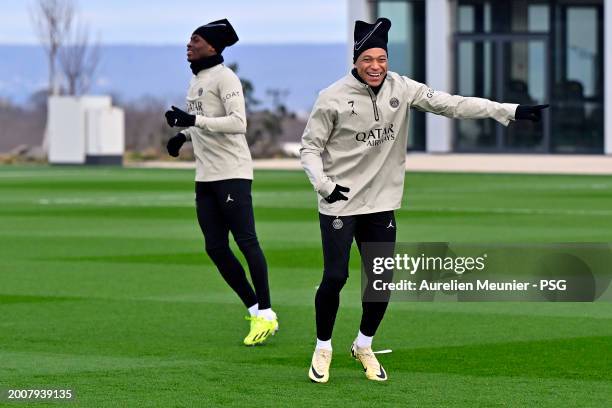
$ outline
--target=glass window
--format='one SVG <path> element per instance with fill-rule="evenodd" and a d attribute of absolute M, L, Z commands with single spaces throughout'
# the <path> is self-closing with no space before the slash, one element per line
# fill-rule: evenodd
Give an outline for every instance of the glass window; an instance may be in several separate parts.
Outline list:
<path fill-rule="evenodd" d="M 463 5 L 458 7 L 458 32 L 471 32 L 475 31 L 474 18 L 474 7 L 472 6 Z"/>
<path fill-rule="evenodd" d="M 402 75 L 407 76 L 419 82 L 425 82 L 425 2 L 421 1 L 377 1 L 377 16 L 390 18 L 393 24 L 389 34 L 388 48 L 389 58 L 389 69 Z M 425 150 L 425 113 L 412 110 L 408 139 L 408 150 Z"/>
<path fill-rule="evenodd" d="M 541 104 L 545 102 L 546 95 L 545 86 L 547 79 L 546 46 L 543 40 L 530 40 L 528 41 L 512 41 L 503 43 L 503 66 L 501 82 L 503 86 L 502 98 L 503 102 L 531 105 Z M 544 137 L 544 121 L 536 123 L 528 121 L 517 121 L 510 126 L 502 129 L 503 135 L 503 148 L 517 150 L 542 151 L 546 149 Z"/>
<path fill-rule="evenodd" d="M 388 34 L 388 49 L 393 70 L 409 76 L 413 76 L 415 63 L 413 42 L 409 40 L 409 22 L 413 17 L 413 8 L 411 4 L 403 2 L 381 2 L 379 9 L 382 16 L 394 16 L 392 27 Z"/>
<path fill-rule="evenodd" d="M 492 29 L 491 6 L 489 2 L 488 2 L 484 4 L 484 32 L 490 32 Z"/>
<path fill-rule="evenodd" d="M 549 14 L 550 14 L 548 5 L 540 4 L 533 4 L 528 6 L 528 31 L 533 32 L 548 32 L 550 27 L 549 26 Z"/>
<path fill-rule="evenodd" d="M 493 147 L 503 150 L 511 148 L 569 153 L 594 153 L 603 151 L 604 115 L 603 84 L 604 80 L 603 15 L 604 0 L 522 0 L 505 1 L 483 0 L 457 0 L 457 43 L 456 92 L 466 95 L 481 96 L 505 102 L 526 103 L 551 103 L 551 109 L 542 125 L 533 126 L 517 123 L 507 128 L 487 129 L 485 124 L 478 125 L 474 123 L 458 124 L 457 147 L 464 150 Z M 491 49 L 487 51 L 487 43 L 491 43 Z M 495 54 L 492 59 L 487 52 Z"/>
<path fill-rule="evenodd" d="M 567 79 L 581 82 L 585 98 L 595 96 L 596 59 L 598 47 L 597 28 L 597 11 L 593 8 L 588 8 L 568 8 L 567 13 Z"/>
<path fill-rule="evenodd" d="M 537 41 L 533 41 L 528 43 L 528 68 L 527 81 L 529 85 L 529 98 L 539 104 L 547 103 L 546 84 L 548 78 L 547 73 L 544 69 L 545 66 L 546 50 L 544 43 Z"/>
<path fill-rule="evenodd" d="M 457 89 L 459 94 L 463 96 L 473 96 L 494 99 L 497 91 L 497 82 L 492 79 L 496 68 L 494 48 L 494 43 L 487 41 L 476 41 L 466 40 L 458 43 L 458 54 Z M 457 132 L 456 147 L 461 150 L 493 149 L 497 144 L 497 138 L 494 120 L 456 120 Z"/>
<path fill-rule="evenodd" d="M 552 54 L 555 62 L 555 79 L 552 90 L 551 109 L 552 121 L 551 146 L 553 151 L 563 153 L 588 152 L 603 152 L 604 114 L 603 85 L 603 6 L 595 4 L 577 4 L 573 2 L 561 2 L 556 5 L 555 16 L 555 47 Z"/>
<path fill-rule="evenodd" d="M 457 49 L 458 54 L 457 89 L 458 93 L 464 96 L 473 96 L 512 103 L 533 105 L 547 101 L 546 89 L 548 70 L 546 58 L 546 40 L 496 39 L 488 40 L 484 38 L 479 40 L 464 39 L 459 41 Z M 518 122 L 507 128 L 496 124 L 493 120 L 462 120 L 456 122 L 457 130 L 456 147 L 463 151 L 486 150 L 518 150 L 541 151 L 545 149 L 544 123 Z"/>
<path fill-rule="evenodd" d="M 547 32 L 549 28 L 549 9 L 548 1 L 544 0 L 535 1 L 531 0 L 498 1 L 488 0 L 459 0 L 457 10 L 457 28 L 460 33 L 472 32 L 476 33 L 489 32 L 499 33 L 518 32 Z"/>

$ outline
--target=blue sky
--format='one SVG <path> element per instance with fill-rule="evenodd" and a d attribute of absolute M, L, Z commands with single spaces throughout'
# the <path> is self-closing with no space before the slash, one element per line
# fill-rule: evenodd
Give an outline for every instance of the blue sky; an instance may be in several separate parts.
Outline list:
<path fill-rule="evenodd" d="M 347 0 L 316 0 L 302 1 L 280 0 L 97 0 L 78 0 L 77 3 L 81 14 L 89 25 L 92 33 L 100 36 L 101 42 L 107 44 L 184 44 L 195 27 L 220 18 L 228 18 L 235 28 L 243 44 L 266 43 L 334 43 L 345 42 L 347 38 L 347 4 Z M 28 12 L 35 0 L 0 0 L 0 44 L 34 44 L 38 42 Z"/>

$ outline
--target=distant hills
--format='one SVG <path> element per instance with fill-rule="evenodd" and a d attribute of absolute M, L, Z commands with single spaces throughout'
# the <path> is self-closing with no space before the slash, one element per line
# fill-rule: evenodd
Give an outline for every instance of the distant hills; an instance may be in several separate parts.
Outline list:
<path fill-rule="evenodd" d="M 346 46 L 340 44 L 235 45 L 224 52 L 226 63 L 239 63 L 238 75 L 254 83 L 256 97 L 269 106 L 272 100 L 265 90 L 272 89 L 289 90 L 285 103 L 291 110 L 298 112 L 309 111 L 319 91 L 347 73 L 349 69 Z M 101 60 L 91 93 L 110 93 L 128 102 L 136 101 L 144 95 L 149 95 L 176 103 L 182 103 L 191 73 L 185 58 L 185 46 L 170 46 L 106 45 L 101 47 Z M 0 97 L 25 105 L 30 95 L 46 86 L 47 67 L 43 50 L 39 46 L 9 45 L 0 45 Z"/>

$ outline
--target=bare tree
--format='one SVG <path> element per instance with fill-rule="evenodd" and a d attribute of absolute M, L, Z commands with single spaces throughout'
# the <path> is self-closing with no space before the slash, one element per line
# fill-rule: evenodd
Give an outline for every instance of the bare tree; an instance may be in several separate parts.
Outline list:
<path fill-rule="evenodd" d="M 76 24 L 69 37 L 67 43 L 60 48 L 59 55 L 60 66 L 67 84 L 66 91 L 68 95 L 80 95 L 87 92 L 90 88 L 93 76 L 97 68 L 99 61 L 99 42 L 93 45 L 90 43 L 87 24 Z"/>
<path fill-rule="evenodd" d="M 271 88 L 266 90 L 266 94 L 272 98 L 272 103 L 274 107 L 277 111 L 282 110 L 286 110 L 284 103 L 285 98 L 286 99 L 290 92 L 288 89 Z"/>
<path fill-rule="evenodd" d="M 34 27 L 47 55 L 49 70 L 49 94 L 54 95 L 59 93 L 56 71 L 56 67 L 57 55 L 67 36 L 71 29 L 74 16 L 74 5 L 73 0 L 35 0 L 33 7 L 30 11 L 30 14 Z"/>

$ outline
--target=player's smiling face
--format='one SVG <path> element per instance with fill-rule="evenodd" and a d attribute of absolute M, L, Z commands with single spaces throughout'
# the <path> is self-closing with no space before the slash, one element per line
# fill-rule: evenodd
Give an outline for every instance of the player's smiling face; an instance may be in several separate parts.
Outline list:
<path fill-rule="evenodd" d="M 207 57 L 212 56 L 217 54 L 215 50 L 205 39 L 195 33 L 194 35 L 192 35 L 188 44 L 187 45 L 187 60 L 190 62 L 198 60 Z"/>
<path fill-rule="evenodd" d="M 388 64 L 387 57 L 387 52 L 381 48 L 372 48 L 363 52 L 358 58 L 355 64 L 358 74 L 370 87 L 376 87 L 381 85 L 387 73 Z"/>

